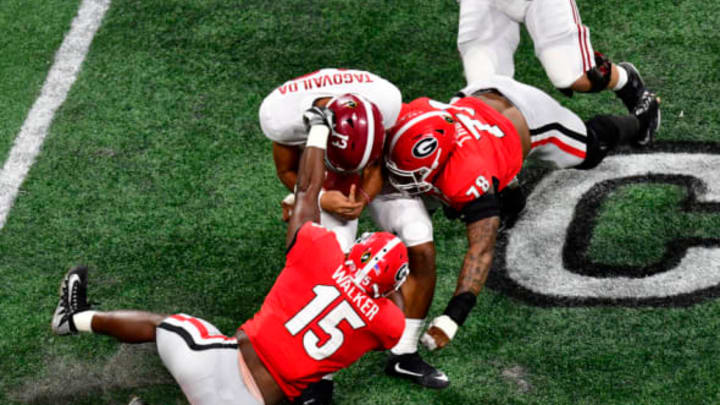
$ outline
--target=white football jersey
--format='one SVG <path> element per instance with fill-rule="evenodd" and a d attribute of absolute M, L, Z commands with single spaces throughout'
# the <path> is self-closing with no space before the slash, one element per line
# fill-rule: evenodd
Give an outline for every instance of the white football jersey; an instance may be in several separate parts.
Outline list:
<path fill-rule="evenodd" d="M 286 145 L 303 145 L 307 137 L 303 121 L 303 114 L 313 103 L 317 98 L 332 97 L 348 93 L 358 94 L 368 99 L 377 106 L 383 118 L 383 124 L 386 129 L 391 127 L 395 122 L 400 112 L 402 101 L 400 90 L 394 85 L 381 77 L 367 71 L 348 69 L 326 68 L 288 81 L 271 92 L 263 101 L 260 107 L 259 114 L 260 124 L 263 132 L 270 140 Z"/>

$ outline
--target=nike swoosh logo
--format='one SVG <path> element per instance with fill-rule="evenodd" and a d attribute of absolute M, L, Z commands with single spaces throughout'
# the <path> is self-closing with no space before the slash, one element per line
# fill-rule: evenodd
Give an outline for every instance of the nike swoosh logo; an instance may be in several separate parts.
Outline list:
<path fill-rule="evenodd" d="M 421 377 L 424 375 L 422 374 L 413 372 L 403 369 L 399 366 L 399 363 L 396 363 L 394 367 L 394 370 L 398 373 L 412 376 Z"/>
<path fill-rule="evenodd" d="M 303 402 L 303 405 L 306 405 L 311 404 L 316 402 L 316 399 L 309 399 L 311 400 L 307 400 Z"/>

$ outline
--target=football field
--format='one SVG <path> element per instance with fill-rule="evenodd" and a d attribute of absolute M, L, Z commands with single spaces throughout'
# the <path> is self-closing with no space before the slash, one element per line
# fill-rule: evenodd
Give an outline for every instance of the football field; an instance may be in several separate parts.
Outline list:
<path fill-rule="evenodd" d="M 94 336 L 54 337 L 49 328 L 60 279 L 71 265 L 86 264 L 91 268 L 89 294 L 100 310 L 127 308 L 165 313 L 182 312 L 205 318 L 229 335 L 258 309 L 284 262 L 285 228 L 278 203 L 287 193 L 275 175 L 270 142 L 262 135 L 256 114 L 263 97 L 284 81 L 324 67 L 369 69 L 399 86 L 406 101 L 425 95 L 445 102 L 465 84 L 456 44 L 458 6 L 455 0 L 388 1 L 130 0 L 1 0 L 0 13 L 0 221 L 0 405 L 126 404 L 133 393 L 153 405 L 188 403 L 149 345 L 119 345 L 109 338 Z M 590 27 L 593 46 L 615 61 L 631 61 L 662 100 L 662 127 L 651 149 L 622 148 L 593 172 L 551 171 L 529 165 L 521 177 L 530 195 L 527 209 L 514 225 L 501 233 L 490 278 L 467 322 L 447 349 L 433 353 L 421 349 L 424 358 L 447 373 L 452 383 L 446 390 L 429 390 L 384 376 L 385 353 L 371 353 L 335 377 L 335 404 L 561 404 L 720 404 L 720 38 L 720 2 L 698 0 L 577 0 L 584 23 Z M 622 103 L 609 92 L 565 98 L 550 85 L 525 33 L 516 60 L 516 79 L 541 88 L 586 119 L 597 113 L 624 114 Z M 466 247 L 465 226 L 433 214 L 439 279 L 430 317 L 441 314 L 454 288 Z M 360 230 L 373 230 L 372 220 L 364 213 Z M 65 49 L 61 44 L 74 31 L 77 35 Z M 77 14 L 84 4 L 94 12 Z"/>

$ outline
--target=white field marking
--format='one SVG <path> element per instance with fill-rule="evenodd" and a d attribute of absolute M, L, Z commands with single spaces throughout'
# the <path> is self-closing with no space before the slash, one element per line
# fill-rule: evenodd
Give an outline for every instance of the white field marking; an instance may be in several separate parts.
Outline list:
<path fill-rule="evenodd" d="M 69 31 L 55 56 L 55 61 L 49 72 L 40 94 L 28 114 L 0 173 L 0 230 L 3 228 L 10 210 L 18 194 L 20 187 L 39 153 L 56 111 L 63 104 L 84 60 L 94 36 L 101 24 L 103 17 L 110 5 L 111 0 L 83 0 Z"/>

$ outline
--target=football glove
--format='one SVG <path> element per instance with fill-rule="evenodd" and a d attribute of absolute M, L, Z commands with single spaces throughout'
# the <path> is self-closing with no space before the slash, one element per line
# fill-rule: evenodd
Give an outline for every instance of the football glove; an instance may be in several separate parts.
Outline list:
<path fill-rule="evenodd" d="M 314 106 L 305 111 L 303 114 L 303 121 L 305 125 L 307 131 L 309 131 L 312 126 L 319 125 L 323 125 L 327 127 L 331 130 L 334 126 L 334 115 L 332 111 L 324 107 Z"/>

